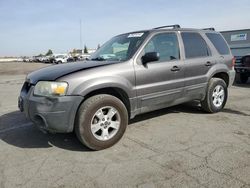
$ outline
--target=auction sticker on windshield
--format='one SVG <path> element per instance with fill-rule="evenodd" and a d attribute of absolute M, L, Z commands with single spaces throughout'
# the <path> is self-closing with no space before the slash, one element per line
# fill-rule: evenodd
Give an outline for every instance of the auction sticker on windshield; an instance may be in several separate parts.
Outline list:
<path fill-rule="evenodd" d="M 128 35 L 128 38 L 139 37 L 140 37 L 145 33 L 132 33 Z"/>

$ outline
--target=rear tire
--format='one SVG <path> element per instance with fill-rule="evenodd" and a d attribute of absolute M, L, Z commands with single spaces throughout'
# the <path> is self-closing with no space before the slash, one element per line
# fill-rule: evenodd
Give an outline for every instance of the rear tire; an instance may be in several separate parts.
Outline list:
<path fill-rule="evenodd" d="M 115 97 L 111 95 L 103 94 L 99 94 L 101 95 L 92 96 L 82 103 L 79 109 L 76 117 L 75 132 L 79 140 L 85 145 L 89 148 L 93 150 L 101 150 L 112 146 L 119 141 L 122 137 L 126 129 L 128 122 L 128 113 L 126 108 L 122 101 Z"/>
<path fill-rule="evenodd" d="M 225 81 L 219 78 L 211 78 L 209 82 L 205 99 L 202 101 L 201 102 L 201 106 L 203 110 L 210 113 L 214 113 L 218 112 L 222 109 L 223 109 L 227 101 L 228 92 L 226 83 L 225 82 Z"/>

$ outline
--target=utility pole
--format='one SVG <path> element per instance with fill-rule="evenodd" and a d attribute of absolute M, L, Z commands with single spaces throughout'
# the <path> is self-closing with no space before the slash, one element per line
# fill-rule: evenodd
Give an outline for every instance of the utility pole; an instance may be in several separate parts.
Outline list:
<path fill-rule="evenodd" d="M 82 42 L 82 20 L 80 18 L 80 49 L 82 50 L 83 49 Z"/>

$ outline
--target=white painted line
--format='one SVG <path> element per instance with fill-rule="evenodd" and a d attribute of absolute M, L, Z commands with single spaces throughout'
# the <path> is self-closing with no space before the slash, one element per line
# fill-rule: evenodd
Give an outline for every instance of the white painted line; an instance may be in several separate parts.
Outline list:
<path fill-rule="evenodd" d="M 27 127 L 34 125 L 30 122 L 28 123 L 27 123 L 17 127 L 13 127 L 1 130 L 0 129 L 0 134 L 2 134 L 13 130 Z"/>

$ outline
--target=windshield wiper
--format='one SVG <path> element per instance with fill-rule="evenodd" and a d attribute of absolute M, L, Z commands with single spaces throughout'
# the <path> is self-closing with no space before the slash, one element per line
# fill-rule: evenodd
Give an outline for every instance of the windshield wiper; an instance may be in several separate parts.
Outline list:
<path fill-rule="evenodd" d="M 95 57 L 97 58 L 93 58 L 89 60 L 98 61 L 103 61 L 107 60 L 102 57 Z"/>

